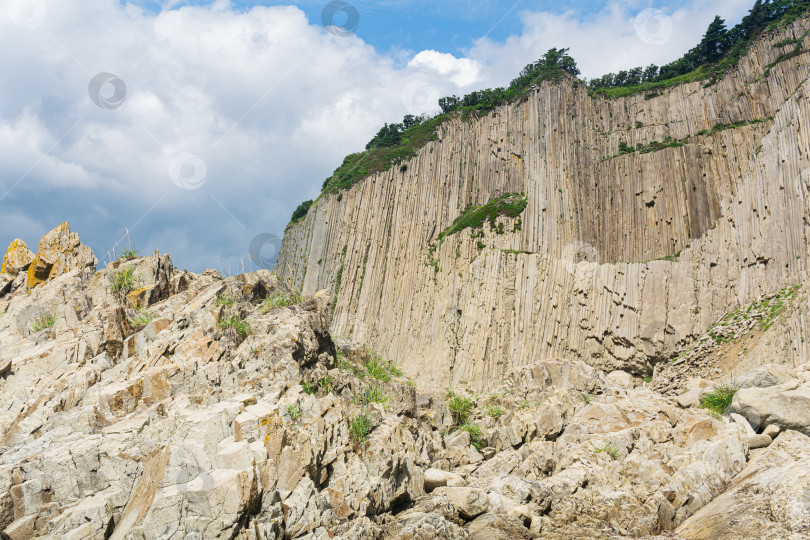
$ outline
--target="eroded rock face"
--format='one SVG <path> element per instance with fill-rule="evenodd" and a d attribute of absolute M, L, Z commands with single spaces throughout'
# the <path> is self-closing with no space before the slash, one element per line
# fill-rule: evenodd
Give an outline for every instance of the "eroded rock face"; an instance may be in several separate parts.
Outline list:
<path fill-rule="evenodd" d="M 326 194 L 285 235 L 277 272 L 307 294 L 326 287 L 337 297 L 333 331 L 344 336 L 361 336 L 380 352 L 421 375 L 439 390 L 456 385 L 491 391 L 514 368 L 548 358 L 580 359 L 605 372 L 621 369 L 640 379 L 651 376 L 654 366 L 697 338 L 727 312 L 807 277 L 810 207 L 802 196 L 809 179 L 810 138 L 799 126 L 810 122 L 810 56 L 801 54 L 767 68 L 781 53 L 777 43 L 803 37 L 802 49 L 809 47 L 806 19 L 763 37 L 720 83 L 705 87 L 701 80 L 662 91 L 660 95 L 609 99 L 589 97 L 586 87 L 568 82 L 543 84 L 522 102 L 499 108 L 485 117 L 447 122 L 402 172 L 398 166 L 370 177 L 340 195 Z M 501 194 L 523 192 L 529 201 L 520 219 L 500 217 L 496 226 L 437 238 L 470 205 L 480 205 Z M 773 344 L 762 356 L 783 355 L 790 366 L 810 357 L 810 339 L 800 340 L 807 319 L 796 319 L 791 337 Z M 619 143 L 635 146 L 670 137 L 684 145 L 646 153 L 619 153 Z M 715 124 L 753 123 L 712 133 Z"/>
<path fill-rule="evenodd" d="M 16 239 L 11 243 L 6 251 L 2 261 L 2 266 L 0 266 L 0 273 L 4 273 L 14 277 L 21 271 L 25 270 L 34 258 L 34 254 L 30 251 L 25 243 L 22 240 Z"/>

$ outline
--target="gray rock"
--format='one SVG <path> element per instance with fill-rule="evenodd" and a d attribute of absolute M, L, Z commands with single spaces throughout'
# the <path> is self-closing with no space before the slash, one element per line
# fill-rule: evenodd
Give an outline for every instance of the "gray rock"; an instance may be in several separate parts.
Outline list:
<path fill-rule="evenodd" d="M 773 424 L 784 430 L 791 429 L 810 435 L 810 386 L 802 386 L 795 388 L 795 382 L 789 382 L 784 385 L 761 388 L 747 388 L 739 390 L 734 396 L 732 407 L 734 411 L 747 418 L 750 424 L 757 427 L 765 425 Z"/>
<path fill-rule="evenodd" d="M 489 506 L 489 501 L 485 492 L 480 489 L 469 487 L 442 487 L 434 490 L 434 494 L 447 496 L 450 501 L 453 505 L 461 518 L 469 521 L 486 512 Z"/>
<path fill-rule="evenodd" d="M 749 449 L 754 449 L 763 448 L 768 446 L 772 443 L 772 439 L 767 435 L 761 434 L 749 436 L 748 443 Z"/>

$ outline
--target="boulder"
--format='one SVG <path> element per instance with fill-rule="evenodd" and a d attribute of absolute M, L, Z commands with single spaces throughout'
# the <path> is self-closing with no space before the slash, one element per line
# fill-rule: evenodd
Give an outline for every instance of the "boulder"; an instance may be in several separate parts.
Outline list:
<path fill-rule="evenodd" d="M 732 410 L 744 416 L 755 429 L 766 425 L 773 424 L 784 430 L 789 429 L 810 435 L 810 386 L 796 386 L 795 382 L 790 382 L 783 385 L 764 388 L 747 388 L 739 390 L 735 395 L 732 404 Z"/>
<path fill-rule="evenodd" d="M 489 500 L 484 490 L 470 487 L 440 487 L 435 490 L 433 494 L 440 495 L 445 495 L 451 502 L 461 518 L 469 521 L 486 512 L 489 507 Z"/>
<path fill-rule="evenodd" d="M 748 438 L 748 443 L 749 449 L 754 449 L 763 448 L 768 446 L 772 443 L 772 439 L 768 435 L 760 434 L 758 435 L 753 435 Z"/>
<path fill-rule="evenodd" d="M 761 388 L 776 386 L 797 378 L 796 372 L 786 366 L 778 364 L 766 364 L 755 369 L 736 376 L 730 381 L 732 385 L 739 389 L 756 387 Z"/>
<path fill-rule="evenodd" d="M 14 277 L 20 272 L 26 270 L 33 260 L 35 256 L 28 248 L 26 244 L 21 240 L 15 238 L 11 243 L 5 253 L 0 269 L 0 273 L 4 273 Z"/>
<path fill-rule="evenodd" d="M 64 222 L 48 233 L 40 240 L 36 256 L 32 260 L 28 268 L 26 284 L 29 289 L 33 288 L 49 280 L 68 272 L 89 267 L 95 269 L 97 261 L 90 248 L 81 244 L 77 233 L 71 233 L 68 223 Z"/>
<path fill-rule="evenodd" d="M 612 383 L 617 386 L 623 388 L 633 388 L 635 384 L 634 378 L 628 373 L 624 371 L 620 370 L 616 370 L 611 372 L 607 375 L 607 379 Z"/>
<path fill-rule="evenodd" d="M 743 471 L 737 475 L 725 491 L 681 524 L 674 532 L 677 537 L 699 540 L 736 540 L 742 538 L 794 539 L 807 538 L 807 533 L 810 528 L 810 438 L 795 431 L 785 431 L 768 447 L 751 460 Z"/>
<path fill-rule="evenodd" d="M 464 479 L 459 475 L 454 473 L 433 468 L 428 468 L 424 474 L 424 481 L 425 491 L 428 492 L 432 491 L 437 488 L 450 485 L 452 487 L 459 487 L 464 486 Z"/>
<path fill-rule="evenodd" d="M 779 426 L 774 424 L 770 424 L 763 430 L 763 434 L 768 436 L 772 439 L 775 439 L 781 431 Z"/>
<path fill-rule="evenodd" d="M 467 530 L 470 534 L 470 540 L 518 540 L 531 538 L 529 531 L 520 520 L 515 517 L 493 514 L 485 514 L 478 517 L 467 526 Z"/>

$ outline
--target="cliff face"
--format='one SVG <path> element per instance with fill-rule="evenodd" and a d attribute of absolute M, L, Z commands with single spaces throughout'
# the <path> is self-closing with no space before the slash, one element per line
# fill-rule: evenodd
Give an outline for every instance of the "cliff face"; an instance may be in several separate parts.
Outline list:
<path fill-rule="evenodd" d="M 739 68 L 712 86 L 699 81 L 674 87 L 659 95 L 637 95 L 616 99 L 593 98 L 575 81 L 541 85 L 527 100 L 500 108 L 484 118 L 456 119 L 440 126 L 438 140 L 427 144 L 407 165 L 374 175 L 339 195 L 322 196 L 305 218 L 287 231 L 276 272 L 306 295 L 323 288 L 332 290 L 336 303 L 332 331 L 362 341 L 436 387 L 461 385 L 479 389 L 493 388 L 511 368 L 554 357 L 578 358 L 600 369 L 624 369 L 640 376 L 651 373 L 655 364 L 691 342 L 726 312 L 807 277 L 810 170 L 809 38 L 803 36 L 810 23 L 806 18 L 760 39 L 740 62 Z M 470 204 L 481 205 L 501 194 L 524 192 L 529 204 L 519 218 L 498 217 L 504 228 L 467 229 L 439 241 L 439 236 Z M 809 356 L 810 343 L 795 338 L 783 350 L 790 363 Z M 777 46 L 782 41 L 799 38 L 799 54 L 788 55 L 796 45 Z M 620 143 L 637 150 L 622 154 Z"/>

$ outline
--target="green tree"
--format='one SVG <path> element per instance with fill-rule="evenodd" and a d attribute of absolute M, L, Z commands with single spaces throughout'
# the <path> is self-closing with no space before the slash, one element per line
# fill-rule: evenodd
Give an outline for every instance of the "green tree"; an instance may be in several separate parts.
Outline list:
<path fill-rule="evenodd" d="M 724 53 L 728 50 L 727 29 L 724 20 L 716 15 L 714 19 L 710 24 L 698 47 L 704 61 L 712 63 L 720 59 Z"/>
<path fill-rule="evenodd" d="M 308 200 L 303 202 L 296 208 L 291 217 L 291 221 L 296 221 L 304 218 L 307 214 L 314 201 L 312 200 Z"/>

